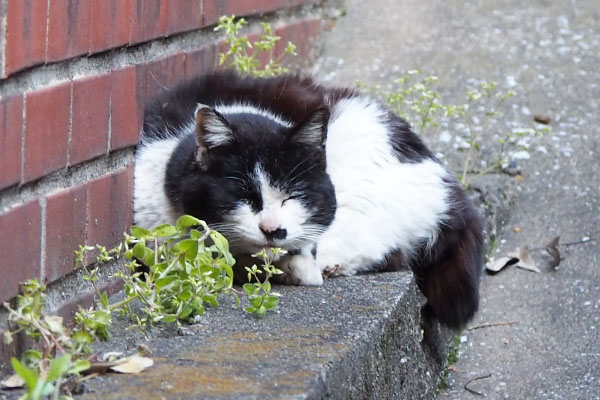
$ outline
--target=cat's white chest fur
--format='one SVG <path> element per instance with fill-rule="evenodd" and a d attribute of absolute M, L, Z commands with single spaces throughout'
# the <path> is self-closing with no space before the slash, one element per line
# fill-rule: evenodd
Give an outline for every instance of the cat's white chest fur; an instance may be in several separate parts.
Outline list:
<path fill-rule="evenodd" d="M 385 111 L 373 102 L 363 98 L 352 98 L 342 100 L 334 106 L 329 126 L 326 146 L 327 156 L 327 171 L 335 188 L 337 203 L 337 209 L 334 221 L 318 242 L 317 265 L 321 270 L 332 269 L 343 275 L 352 275 L 359 271 L 367 270 L 384 259 L 391 250 L 400 249 L 410 256 L 410 249 L 415 248 L 417 243 L 434 241 L 440 220 L 444 218 L 449 207 L 448 190 L 442 182 L 448 173 L 444 167 L 432 160 L 402 164 L 394 153 L 390 140 L 389 128 L 383 121 Z"/>

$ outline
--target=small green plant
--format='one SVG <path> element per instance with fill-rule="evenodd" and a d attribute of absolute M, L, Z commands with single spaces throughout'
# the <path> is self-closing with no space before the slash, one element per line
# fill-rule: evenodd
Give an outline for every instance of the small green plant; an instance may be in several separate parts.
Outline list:
<path fill-rule="evenodd" d="M 225 53 L 221 53 L 219 57 L 219 65 L 231 68 L 244 75 L 249 75 L 259 77 L 270 77 L 284 73 L 289 70 L 280 63 L 285 54 L 296 55 L 296 47 L 292 42 L 288 42 L 282 55 L 276 56 L 275 51 L 276 44 L 281 38 L 273 33 L 270 23 L 261 22 L 261 32 L 258 40 L 251 42 L 247 35 L 241 35 L 240 31 L 248 22 L 243 18 L 237 19 L 233 16 L 221 16 L 214 31 L 224 31 L 226 36 L 225 40 L 229 48 Z M 266 58 L 265 64 L 261 64 L 261 58 Z"/>
<path fill-rule="evenodd" d="M 458 362 L 459 349 L 460 345 L 460 333 L 455 335 L 452 341 L 448 354 L 445 366 L 438 384 L 438 390 L 444 390 L 449 388 L 448 380 L 449 372 L 451 367 Z"/>
<path fill-rule="evenodd" d="M 438 79 L 436 76 L 424 76 L 422 70 L 411 70 L 394 81 L 396 88 L 392 91 L 383 90 L 379 87 L 371 87 L 358 83 L 359 87 L 380 97 L 395 112 L 410 123 L 419 134 L 423 135 L 429 128 L 439 126 L 439 121 L 443 118 L 454 119 L 464 124 L 467 129 L 468 137 L 466 141 L 467 151 L 459 176 L 460 181 L 464 187 L 468 187 L 471 182 L 483 175 L 495 171 L 504 171 L 510 159 L 516 152 L 524 147 L 522 143 L 528 142 L 530 138 L 539 136 L 549 131 L 547 127 L 541 129 L 535 128 L 516 130 L 502 134 L 498 139 L 498 146 L 494 149 L 495 154 L 485 161 L 487 166 L 480 170 L 472 171 L 472 163 L 476 152 L 481 153 L 481 138 L 495 120 L 502 117 L 501 109 L 509 99 L 515 96 L 515 92 L 510 90 L 503 91 L 499 89 L 497 84 L 493 82 L 482 82 L 476 88 L 466 91 L 466 100 L 465 104 L 450 105 L 442 103 L 442 95 L 435 86 Z"/>
<path fill-rule="evenodd" d="M 271 285 L 269 281 L 271 276 L 284 273 L 272 264 L 273 259 L 280 255 L 284 255 L 285 251 L 276 248 L 269 251 L 265 249 L 252 256 L 262 258 L 263 262 L 263 266 L 260 270 L 255 264 L 251 267 L 245 267 L 248 274 L 248 279 L 250 282 L 243 285 L 243 290 L 248 296 L 251 304 L 243 309 L 247 312 L 255 314 L 260 317 L 264 316 L 267 310 L 273 310 L 277 307 L 279 299 L 277 293 L 271 293 Z M 262 282 L 259 277 L 262 273 L 267 274 Z"/>
<path fill-rule="evenodd" d="M 150 230 L 134 226 L 121 244 L 109 250 L 102 246 L 81 246 L 75 253 L 75 267 L 81 266 L 85 272 L 84 277 L 94 289 L 99 300 L 95 306 L 77 311 L 72 327 L 64 327 L 62 318 L 45 312 L 45 287 L 36 280 L 25 281 L 23 295 L 18 295 L 14 310 L 8 303 L 3 304 L 9 312 L 9 326 L 14 327 L 4 333 L 4 341 L 9 344 L 17 333 L 23 332 L 37 342 L 36 348 L 26 350 L 20 360 L 12 358 L 14 371 L 23 379 L 27 389 L 26 399 L 38 399 L 53 393 L 57 396 L 64 379 L 89 369 L 93 344 L 98 340 L 108 340 L 112 314 L 118 312 L 128 316 L 137 326 L 146 329 L 157 323 L 189 323 L 204 312 L 206 307 L 217 307 L 219 295 L 233 295 L 238 307 L 242 304 L 239 295 L 247 294 L 250 304 L 243 310 L 262 318 L 267 311 L 277 308 L 279 294 L 271 292 L 270 277 L 283 272 L 273 266 L 272 260 L 285 252 L 279 249 L 264 250 L 255 255 L 263 260 L 262 267 L 253 266 L 247 268 L 251 282 L 243 285 L 243 292 L 233 288 L 233 266 L 235 261 L 230 252 L 227 240 L 218 232 L 209 228 L 204 221 L 184 214 L 174 225 L 164 224 Z M 124 281 L 126 298 L 110 305 L 107 294 L 98 289 L 98 268 L 102 263 L 118 261 L 123 268 L 114 275 Z M 86 254 L 93 250 L 97 251 L 95 268 L 91 269 L 84 263 Z M 265 273 L 263 281 L 257 277 Z M 141 270 L 142 263 L 147 270 Z"/>
<path fill-rule="evenodd" d="M 378 86 L 371 88 L 359 82 L 358 86 L 381 97 L 385 102 L 394 112 L 407 121 L 421 134 L 425 132 L 427 128 L 438 126 L 437 114 L 449 113 L 448 106 L 441 104 L 441 95 L 433 86 L 438 79 L 436 76 L 423 76 L 422 70 L 410 70 L 405 74 L 394 80 L 395 90 L 391 92 L 382 89 Z"/>
<path fill-rule="evenodd" d="M 4 334 L 4 343 L 11 343 L 16 335 L 22 332 L 37 342 L 37 346 L 24 352 L 20 361 L 13 357 L 11 361 L 14 371 L 21 377 L 28 392 L 21 398 L 35 400 L 54 394 L 54 398 L 58 398 L 61 384 L 66 377 L 76 375 L 89 368 L 91 364 L 85 357 L 91 351 L 89 347 L 81 342 L 80 338 L 77 334 L 78 328 L 71 329 L 64 326 L 62 317 L 46 314 L 45 309 L 45 287 L 36 280 L 29 280 L 23 283 L 24 294 L 17 296 L 15 309 L 11 308 L 7 303 L 3 304 L 9 313 L 8 321 L 10 326 L 15 326 L 14 330 L 7 330 Z"/>

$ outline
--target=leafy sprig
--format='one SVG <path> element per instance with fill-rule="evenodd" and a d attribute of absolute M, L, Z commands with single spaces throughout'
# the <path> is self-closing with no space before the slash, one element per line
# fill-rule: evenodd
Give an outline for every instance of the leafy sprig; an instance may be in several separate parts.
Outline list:
<path fill-rule="evenodd" d="M 243 18 L 236 19 L 234 15 L 230 16 L 221 16 L 214 31 L 223 31 L 226 37 L 225 42 L 229 46 L 227 51 L 219 55 L 219 65 L 231 68 L 244 75 L 249 75 L 257 77 L 270 77 L 288 72 L 288 68 L 284 67 L 281 63 L 284 55 L 296 55 L 296 47 L 293 43 L 288 41 L 283 53 L 278 56 L 275 55 L 276 43 L 282 39 L 273 33 L 272 27 L 269 23 L 261 22 L 261 31 L 258 40 L 252 42 L 247 35 L 242 35 L 241 32 L 247 21 Z M 263 58 L 265 62 L 261 62 Z"/>

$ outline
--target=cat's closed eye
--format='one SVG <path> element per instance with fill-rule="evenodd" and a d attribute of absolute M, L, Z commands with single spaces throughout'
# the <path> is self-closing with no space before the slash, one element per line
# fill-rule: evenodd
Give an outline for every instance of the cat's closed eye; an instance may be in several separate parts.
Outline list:
<path fill-rule="evenodd" d="M 282 200 L 281 205 L 282 207 L 288 200 L 297 199 L 301 197 L 302 196 L 298 195 L 291 195 Z"/>

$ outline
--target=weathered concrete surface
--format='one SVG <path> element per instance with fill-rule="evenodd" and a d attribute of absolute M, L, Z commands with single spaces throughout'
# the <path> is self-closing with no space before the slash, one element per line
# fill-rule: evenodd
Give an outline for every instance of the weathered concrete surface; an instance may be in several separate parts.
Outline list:
<path fill-rule="evenodd" d="M 398 72 L 418 68 L 439 76 L 442 89 L 450 102 L 462 100 L 466 88 L 486 79 L 518 92 L 503 119 L 490 126 L 482 141 L 484 151 L 493 150 L 497 137 L 507 130 L 531 125 L 535 114 L 550 115 L 552 132 L 528 146 L 529 160 L 517 160 L 523 178 L 498 177 L 513 182 L 516 193 L 515 207 L 511 211 L 510 229 L 501 237 L 494 254 L 501 255 L 527 244 L 543 272 L 537 273 L 511 268 L 483 279 L 481 310 L 470 327 L 491 322 L 516 320 L 516 324 L 463 331 L 459 360 L 449 377 L 449 388 L 438 396 L 445 399 L 478 397 L 462 388 L 470 379 L 492 373 L 491 377 L 473 382 L 469 387 L 491 398 L 531 399 L 600 399 L 600 231 L 598 227 L 600 206 L 600 138 L 598 114 L 600 99 L 600 7 L 597 0 L 465 1 L 375 0 L 370 1 L 350 0 L 346 3 L 347 16 L 340 19 L 331 36 L 318 72 L 324 79 L 346 85 L 358 80 L 387 86 Z M 455 150 L 459 131 L 451 131 L 452 139 L 448 142 L 441 133 L 443 128 L 425 135 L 425 140 L 456 169 L 466 153 Z M 587 242 L 560 247 L 563 259 L 557 272 L 548 269 L 548 258 L 541 248 L 558 234 L 563 242 L 576 242 L 589 237 Z"/>
<path fill-rule="evenodd" d="M 419 399 L 433 396 L 445 348 L 438 343 L 431 347 L 423 340 L 419 309 L 421 299 L 415 288 L 412 276 L 407 271 L 328 280 L 323 287 L 276 287 L 282 295 L 279 309 L 260 320 L 226 304 L 207 312 L 198 324 L 181 329 L 178 336 L 174 331 L 154 331 L 155 339 L 140 342 L 140 336 L 124 334 L 124 326 L 112 328 L 117 337 L 104 349 L 121 350 L 126 342 L 131 347 L 143 342 L 152 350 L 156 365 L 137 376 L 110 374 L 86 381 L 84 398 L 121 399 L 189 398 L 216 399 L 320 399 L 324 398 L 343 399 Z M 435 326 L 427 332 L 436 334 Z"/>

